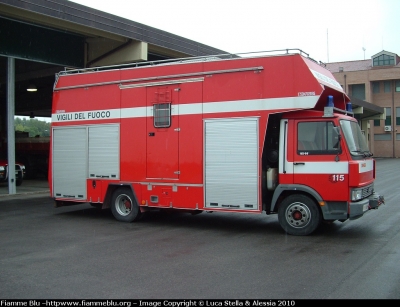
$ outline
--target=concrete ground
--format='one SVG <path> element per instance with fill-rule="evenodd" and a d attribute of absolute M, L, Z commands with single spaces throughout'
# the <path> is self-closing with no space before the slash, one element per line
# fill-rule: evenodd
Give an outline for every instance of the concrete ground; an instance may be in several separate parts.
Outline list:
<path fill-rule="evenodd" d="M 0 183 L 0 199 L 4 199 L 6 197 L 12 197 L 17 195 L 26 194 L 26 195 L 33 194 L 39 194 L 41 193 L 45 195 L 46 193 L 49 194 L 49 188 L 48 181 L 44 179 L 39 179 L 41 180 L 24 180 L 21 186 L 17 186 L 16 189 L 16 194 L 9 194 L 8 184 L 9 183 L 5 182 Z"/>

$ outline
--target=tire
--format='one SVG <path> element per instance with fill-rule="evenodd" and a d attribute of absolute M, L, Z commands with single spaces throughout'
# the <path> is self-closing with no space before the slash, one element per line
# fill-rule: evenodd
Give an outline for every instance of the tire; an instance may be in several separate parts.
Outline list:
<path fill-rule="evenodd" d="M 131 189 L 127 188 L 119 188 L 113 192 L 111 203 L 111 210 L 113 215 L 118 221 L 127 222 L 132 222 L 140 219 L 142 215 L 136 201 Z"/>
<path fill-rule="evenodd" d="M 291 235 L 300 236 L 304 236 L 309 235 L 315 231 L 318 228 L 322 221 L 321 213 L 315 202 L 309 197 L 305 195 L 301 194 L 293 194 L 284 199 L 280 205 L 278 211 L 278 219 L 281 226 L 286 233 Z"/>
<path fill-rule="evenodd" d="M 25 177 L 24 175 L 24 171 L 22 167 L 18 164 L 16 164 L 16 172 L 17 170 L 16 177 L 16 186 L 21 186 L 24 178 Z"/>

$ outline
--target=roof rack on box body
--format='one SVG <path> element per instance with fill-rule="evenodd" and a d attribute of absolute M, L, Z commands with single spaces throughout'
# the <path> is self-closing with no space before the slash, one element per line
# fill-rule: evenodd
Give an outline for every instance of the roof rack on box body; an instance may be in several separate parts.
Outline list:
<path fill-rule="evenodd" d="M 314 62 L 319 65 L 325 65 L 321 62 L 319 63 L 308 56 L 310 55 L 299 49 L 283 49 L 281 50 L 275 50 L 243 53 L 211 55 L 196 57 L 192 57 L 173 59 L 153 61 L 141 62 L 98 67 L 77 69 L 71 69 L 65 68 L 65 70 L 56 74 L 53 89 L 53 91 L 58 91 L 63 90 L 83 87 L 105 85 L 130 82 L 135 81 L 148 81 L 155 78 L 154 77 L 141 79 L 129 80 L 120 80 L 105 82 L 78 85 L 62 87 L 57 88 L 57 84 L 60 77 L 63 76 L 77 74 L 94 72 L 115 70 L 119 69 L 138 68 L 152 66 L 156 66 L 193 63 L 213 61 L 226 60 L 242 58 L 242 59 L 272 56 L 282 56 L 299 54 Z M 253 67 L 248 70 L 259 70 L 263 67 Z M 175 74 L 174 76 L 163 76 L 166 77 L 177 77 Z M 179 77 L 189 76 L 187 75 L 180 75 Z M 220 71 L 221 73 L 226 71 Z"/>
<path fill-rule="evenodd" d="M 55 75 L 59 76 L 64 75 L 84 73 L 90 72 L 94 72 L 106 70 L 121 69 L 127 68 L 160 65 L 168 65 L 180 63 L 202 62 L 238 58 L 242 57 L 244 58 L 253 57 L 268 56 L 272 56 L 294 54 L 299 54 L 306 57 L 311 60 L 319 64 L 318 62 L 311 58 L 310 58 L 308 53 L 306 53 L 300 49 L 292 48 L 294 49 L 286 49 L 265 51 L 251 52 L 231 54 L 232 53 L 193 57 L 170 59 L 165 60 L 149 61 L 130 63 L 106 66 L 103 66 L 87 68 L 72 69 L 67 67 Z"/>

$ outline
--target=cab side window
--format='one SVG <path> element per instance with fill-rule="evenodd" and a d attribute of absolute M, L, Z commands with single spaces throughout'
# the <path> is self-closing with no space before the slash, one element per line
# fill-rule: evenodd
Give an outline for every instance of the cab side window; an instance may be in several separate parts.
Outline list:
<path fill-rule="evenodd" d="M 324 122 L 304 122 L 298 123 L 297 132 L 297 150 L 298 154 L 303 155 L 328 154 L 338 154 L 337 142 L 336 135 L 333 130 L 334 126 L 333 122 L 322 121 Z"/>

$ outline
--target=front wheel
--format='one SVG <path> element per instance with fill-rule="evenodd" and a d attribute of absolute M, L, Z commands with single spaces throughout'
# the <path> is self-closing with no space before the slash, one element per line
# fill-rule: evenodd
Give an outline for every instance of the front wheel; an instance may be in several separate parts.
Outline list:
<path fill-rule="evenodd" d="M 310 234 L 314 232 L 320 225 L 322 220 L 320 211 L 315 202 L 309 197 L 305 195 L 299 194 L 295 194 L 289 196 L 283 200 L 279 207 L 278 212 L 278 219 L 281 226 L 285 231 L 287 233 L 291 235 L 301 236 L 305 236 Z"/>
<path fill-rule="evenodd" d="M 139 219 L 141 217 L 141 213 L 131 189 L 127 188 L 119 188 L 114 191 L 111 202 L 111 211 L 115 218 L 119 221 L 128 222 L 132 222 Z"/>

